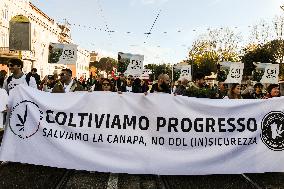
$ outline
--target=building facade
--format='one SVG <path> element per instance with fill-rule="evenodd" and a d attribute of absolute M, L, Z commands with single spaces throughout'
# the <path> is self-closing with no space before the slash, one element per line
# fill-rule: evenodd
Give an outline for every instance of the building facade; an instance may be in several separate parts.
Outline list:
<path fill-rule="evenodd" d="M 0 64 L 5 62 L 8 59 L 14 57 L 18 57 L 19 52 L 15 51 L 9 51 L 9 22 L 14 16 L 19 15 L 23 15 L 27 17 L 30 21 L 31 25 L 31 51 L 22 51 L 22 59 L 24 63 L 24 67 L 23 70 L 26 74 L 28 72 L 33 68 L 37 68 L 38 73 L 41 77 L 52 74 L 58 70 L 58 68 L 66 67 L 66 65 L 57 65 L 48 63 L 48 52 L 49 43 L 72 43 L 70 27 L 70 25 L 66 22 L 62 24 L 57 23 L 51 18 L 43 12 L 37 7 L 27 0 L 1 0 L 0 5 Z M 83 71 L 89 66 L 90 52 L 81 49 L 83 48 L 79 48 L 76 66 L 76 77 L 80 77 L 80 74 L 88 73 Z M 84 53 L 80 53 L 80 51 L 84 51 Z M 88 77 L 89 73 L 85 76 Z M 77 68 L 81 68 L 78 71 Z"/>
<path fill-rule="evenodd" d="M 90 64 L 92 64 L 97 61 L 98 63 L 100 60 L 100 58 L 98 53 L 94 51 L 93 50 L 90 54 Z M 96 67 L 92 66 L 94 67 L 90 67 L 89 70 L 90 77 L 91 76 L 95 76 L 97 75 L 97 71 Z"/>
<path fill-rule="evenodd" d="M 90 55 L 89 51 L 86 50 L 82 48 L 78 47 L 77 52 L 77 61 L 75 65 L 67 65 L 68 68 L 72 70 L 72 77 L 79 79 L 81 78 L 88 79 L 90 76 L 89 71 Z"/>

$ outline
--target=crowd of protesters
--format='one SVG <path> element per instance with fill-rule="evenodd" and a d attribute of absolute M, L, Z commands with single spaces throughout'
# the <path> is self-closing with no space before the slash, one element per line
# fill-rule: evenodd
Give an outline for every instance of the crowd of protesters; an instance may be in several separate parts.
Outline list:
<path fill-rule="evenodd" d="M 5 116 L 3 114 L 7 109 L 8 96 L 9 92 L 19 84 L 23 84 L 46 92 L 57 93 L 63 93 L 79 91 L 106 91 L 122 93 L 126 92 L 139 93 L 143 93 L 146 95 L 149 93 L 165 93 L 184 96 L 201 98 L 222 99 L 266 99 L 280 96 L 279 84 L 270 84 L 265 90 L 263 84 L 257 83 L 254 85 L 249 84 L 243 89 L 240 83 L 227 84 L 220 82 L 216 85 L 212 86 L 207 84 L 205 81 L 205 76 L 201 73 L 196 73 L 192 83 L 185 79 L 178 80 L 176 86 L 170 81 L 170 77 L 166 74 L 161 74 L 156 82 L 154 82 L 149 85 L 149 81 L 137 78 L 130 75 L 127 78 L 124 74 L 120 74 L 118 79 L 111 79 L 98 76 L 96 78 L 92 77 L 86 81 L 74 78 L 72 78 L 72 71 L 69 69 L 62 69 L 60 74 L 48 75 L 41 80 L 35 68 L 32 69 L 30 73 L 26 74 L 22 73 L 23 63 L 20 59 L 10 59 L 8 65 L 11 75 L 12 76 L 7 76 L 7 74 L 4 70 L 0 71 L 0 94 L 1 98 L 0 109 L 0 127 L 4 127 L 2 124 Z"/>
<path fill-rule="evenodd" d="M 236 83 L 230 84 L 226 84 L 222 82 L 218 82 L 218 85 L 211 86 L 207 84 L 202 73 L 196 73 L 192 83 L 185 79 L 178 80 L 176 86 L 171 82 L 170 77 L 166 74 L 161 74 L 158 79 L 149 85 L 149 81 L 137 78 L 135 78 L 130 74 L 127 78 L 124 74 L 120 74 L 118 79 L 114 79 L 104 78 L 100 76 L 94 77 L 87 80 L 72 78 L 72 71 L 69 69 L 62 69 L 60 74 L 48 75 L 41 80 L 35 68 L 32 69 L 30 73 L 26 74 L 22 73 L 23 63 L 20 59 L 10 59 L 8 65 L 12 76 L 7 76 L 7 74 L 4 70 L 0 71 L 0 88 L 5 89 L 7 93 L 19 84 L 24 84 L 29 86 L 46 92 L 57 93 L 61 93 L 79 91 L 102 91 L 121 92 L 144 93 L 166 93 L 185 96 L 202 98 L 223 99 L 221 98 L 236 99 L 257 99 L 270 98 L 280 96 L 279 85 L 277 84 L 271 84 L 265 89 L 261 83 L 256 83 L 253 87 L 250 83 L 243 90 L 241 84 Z"/>

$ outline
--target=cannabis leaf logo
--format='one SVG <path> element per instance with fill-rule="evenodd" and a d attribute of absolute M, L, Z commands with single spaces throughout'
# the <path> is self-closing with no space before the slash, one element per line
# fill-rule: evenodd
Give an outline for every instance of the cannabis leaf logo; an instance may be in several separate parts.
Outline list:
<path fill-rule="evenodd" d="M 27 105 L 26 105 L 24 117 L 22 119 L 21 115 L 17 114 L 17 116 L 21 123 L 20 124 L 18 123 L 15 125 L 18 127 L 22 127 L 18 130 L 20 131 L 24 131 L 25 123 L 26 123 L 27 113 Z"/>
<path fill-rule="evenodd" d="M 35 135 L 39 130 L 43 117 L 43 113 L 40 108 L 35 102 L 28 100 L 23 100 L 23 101 L 16 103 L 11 109 L 10 117 L 9 126 L 12 132 L 17 136 L 22 139 L 27 139 Z"/>
<path fill-rule="evenodd" d="M 276 139 L 276 137 L 281 137 L 281 136 L 284 131 L 283 124 L 280 124 L 282 125 L 278 127 L 278 125 L 274 123 L 271 125 L 272 137 L 274 139 Z"/>
<path fill-rule="evenodd" d="M 261 138 L 264 144 L 270 149 L 274 151 L 283 151 L 284 149 L 284 135 L 283 137 L 284 129 L 284 113 L 279 111 L 273 111 L 267 114 L 266 114 L 261 123 L 262 127 L 261 126 L 262 131 Z"/>

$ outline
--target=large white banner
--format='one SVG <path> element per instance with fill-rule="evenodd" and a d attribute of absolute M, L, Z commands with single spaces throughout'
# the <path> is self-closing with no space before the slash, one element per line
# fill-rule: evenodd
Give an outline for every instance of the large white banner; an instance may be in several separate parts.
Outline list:
<path fill-rule="evenodd" d="M 3 128 L 4 118 L 4 111 L 6 111 L 8 102 L 8 95 L 6 90 L 1 88 L 0 89 L 0 100 L 1 98 L 0 103 L 0 126 L 1 130 Z"/>
<path fill-rule="evenodd" d="M 76 64 L 77 58 L 77 48 L 78 46 L 74 44 L 68 44 L 54 43 L 50 43 L 49 48 L 49 52 L 48 61 L 49 63 L 64 64 Z"/>
<path fill-rule="evenodd" d="M 171 175 L 235 174 L 242 173 L 284 172 L 284 125 L 284 98 L 278 98 L 266 100 L 216 100 L 192 98 L 165 94 L 148 94 L 150 95 L 127 93 L 120 94 L 108 92 L 84 92 L 60 94 L 53 94 L 41 92 L 25 86 L 19 86 L 12 91 L 9 105 L 11 110 L 9 127 L 6 128 L 4 137 L 1 147 L 0 160 L 82 170 L 123 173 Z"/>
<path fill-rule="evenodd" d="M 0 88 L 0 100 L 1 98 L 0 103 L 0 112 L 5 111 L 6 109 L 6 107 L 8 103 L 8 95 L 6 90 L 2 88 Z"/>

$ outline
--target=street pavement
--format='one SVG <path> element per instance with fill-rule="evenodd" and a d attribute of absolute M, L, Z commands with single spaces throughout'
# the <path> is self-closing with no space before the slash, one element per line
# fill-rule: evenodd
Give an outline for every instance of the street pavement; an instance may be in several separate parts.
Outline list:
<path fill-rule="evenodd" d="M 62 188 L 107 189 L 194 189 L 196 188 L 201 189 L 205 188 L 216 189 L 228 188 L 237 189 L 243 189 L 266 188 L 277 189 L 284 188 L 284 173 L 247 174 L 245 175 L 217 175 L 195 176 L 169 176 L 147 175 L 114 174 L 110 173 L 90 172 L 55 168 L 8 162 L 0 165 L 0 189 L 8 188 L 6 189 L 17 188 L 25 188 L 29 189 L 34 188 L 42 188 L 46 189 L 53 188 L 57 189 Z"/>

